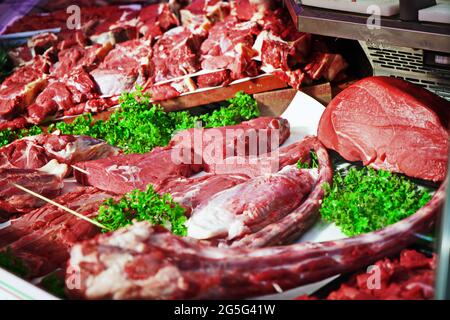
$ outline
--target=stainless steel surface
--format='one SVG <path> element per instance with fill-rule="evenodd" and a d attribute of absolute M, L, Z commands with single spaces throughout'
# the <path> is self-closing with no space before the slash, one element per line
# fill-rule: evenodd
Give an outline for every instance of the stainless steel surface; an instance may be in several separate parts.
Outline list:
<path fill-rule="evenodd" d="M 373 28 L 368 28 L 367 21 L 369 15 L 364 15 L 348 13 L 302 6 L 298 2 L 298 0 L 284 0 L 294 21 L 297 25 L 300 31 L 329 36 L 364 41 L 381 45 L 392 45 L 443 52 L 450 52 L 450 26 L 442 24 L 407 22 L 400 21 L 398 18 L 389 18 L 381 17 L 381 26 L 379 29 Z"/>
<path fill-rule="evenodd" d="M 450 70 L 444 69 L 438 69 L 427 66 L 423 64 L 423 49 L 414 49 L 403 47 L 392 46 L 374 47 L 360 40 L 360 44 L 369 60 L 373 70 L 373 75 L 382 76 L 390 76 L 403 79 L 423 87 L 437 94 L 450 101 Z"/>

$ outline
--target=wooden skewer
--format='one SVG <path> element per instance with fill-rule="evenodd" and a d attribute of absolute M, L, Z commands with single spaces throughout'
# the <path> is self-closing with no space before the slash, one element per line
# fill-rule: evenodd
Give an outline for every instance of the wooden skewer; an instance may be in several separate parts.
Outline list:
<path fill-rule="evenodd" d="M 98 222 L 83 215 L 73 210 L 62 205 L 35 192 L 15 183 L 11 183 L 11 185 L 15 186 L 17 188 L 34 196 L 55 206 L 86 221 L 91 223 L 98 227 L 111 231 L 111 229 Z"/>
<path fill-rule="evenodd" d="M 72 168 L 87 175 L 89 175 L 89 172 L 76 166 L 72 165 L 71 166 Z"/>

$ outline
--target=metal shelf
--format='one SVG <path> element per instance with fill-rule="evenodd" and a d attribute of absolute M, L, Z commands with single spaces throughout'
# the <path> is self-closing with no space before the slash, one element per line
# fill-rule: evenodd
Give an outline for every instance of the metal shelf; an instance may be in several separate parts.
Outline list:
<path fill-rule="evenodd" d="M 364 41 L 368 42 L 375 45 L 392 45 L 433 51 L 450 53 L 450 26 L 446 24 L 432 23 L 423 23 L 402 21 L 397 17 L 380 17 L 381 29 L 369 29 L 367 25 L 368 15 L 358 14 L 304 6 L 298 3 L 298 0 L 284 0 L 287 7 L 294 22 L 300 31 L 317 34 L 341 38 Z"/>

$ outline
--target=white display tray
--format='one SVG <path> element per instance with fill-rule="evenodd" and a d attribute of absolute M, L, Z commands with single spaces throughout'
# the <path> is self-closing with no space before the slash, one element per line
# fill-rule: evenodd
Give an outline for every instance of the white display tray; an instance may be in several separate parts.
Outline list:
<path fill-rule="evenodd" d="M 325 109 L 323 105 L 306 94 L 299 91 L 283 114 L 281 116 L 289 121 L 291 129 L 291 135 L 283 145 L 284 146 L 294 143 L 309 135 L 316 135 L 319 121 L 322 114 Z M 53 296 L 40 289 L 32 284 L 21 279 L 4 270 L 0 269 L 0 299 L 58 299 Z M 335 225 L 319 221 L 297 241 L 299 242 L 310 241 L 317 242 L 340 239 L 345 237 Z M 275 294 L 257 297 L 254 299 L 291 299 L 303 294 L 310 294 L 317 290 L 335 278 L 333 277 L 322 281 Z M 73 188 L 73 181 L 71 183 Z"/>

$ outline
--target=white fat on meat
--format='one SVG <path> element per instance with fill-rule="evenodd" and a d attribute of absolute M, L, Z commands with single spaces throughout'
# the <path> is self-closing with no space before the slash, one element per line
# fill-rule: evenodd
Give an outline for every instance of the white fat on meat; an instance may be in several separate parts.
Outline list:
<path fill-rule="evenodd" d="M 291 182 L 310 181 L 299 178 L 300 175 L 307 176 L 313 181 L 317 181 L 318 175 L 318 169 L 300 170 L 295 166 L 287 166 L 275 174 L 263 175 L 244 183 L 218 193 L 207 202 L 197 207 L 193 212 L 191 217 L 186 223 L 188 236 L 197 239 L 208 239 L 225 236 L 230 240 L 238 237 L 250 231 L 252 223 L 260 224 L 262 219 L 269 213 L 268 210 L 273 210 L 275 211 L 281 208 L 265 208 L 265 204 L 260 202 L 263 197 L 272 204 L 276 199 L 283 195 L 279 194 L 281 188 L 285 188 L 287 179 Z M 273 180 L 267 181 L 267 184 L 265 179 L 278 179 L 275 184 L 271 184 Z M 289 200 L 296 201 L 291 198 L 292 194 L 285 193 Z M 290 193 L 296 192 L 290 189 Z"/>
<path fill-rule="evenodd" d="M 67 165 L 62 163 L 60 163 L 55 159 L 53 159 L 50 161 L 45 165 L 38 169 L 39 171 L 54 175 L 58 177 L 63 178 L 67 173 L 69 169 Z"/>
<path fill-rule="evenodd" d="M 139 174 L 141 170 L 141 168 L 137 166 L 119 165 L 114 164 L 114 165 L 108 167 L 106 170 L 107 173 L 112 173 L 117 175 L 121 177 L 125 182 L 129 182 L 133 183 L 138 182 L 140 181 Z"/>

